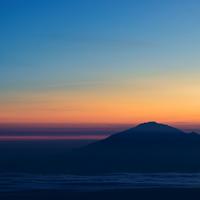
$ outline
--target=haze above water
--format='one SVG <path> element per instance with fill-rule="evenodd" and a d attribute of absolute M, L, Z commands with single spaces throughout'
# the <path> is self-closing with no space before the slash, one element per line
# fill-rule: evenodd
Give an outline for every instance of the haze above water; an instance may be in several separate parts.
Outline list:
<path fill-rule="evenodd" d="M 94 141 L 103 139 L 113 134 L 127 129 L 135 126 L 135 124 L 0 124 L 0 142 L 6 142 L 8 146 L 11 141 L 12 145 L 8 148 L 15 147 L 19 143 L 23 145 L 19 148 L 22 148 L 25 141 L 29 143 L 29 144 L 38 142 L 38 144 L 44 141 L 44 144 L 48 144 L 59 143 L 65 143 L 65 148 L 78 147 L 87 144 Z M 170 123 L 174 126 L 183 130 L 187 132 L 200 132 L 200 124 L 182 123 Z M 13 141 L 16 144 L 13 146 Z M 2 144 L 1 149 L 3 145 Z"/>

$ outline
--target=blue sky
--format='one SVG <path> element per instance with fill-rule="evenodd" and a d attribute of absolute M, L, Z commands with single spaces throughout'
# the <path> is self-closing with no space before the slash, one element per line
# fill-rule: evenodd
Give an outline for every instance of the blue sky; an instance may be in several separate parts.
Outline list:
<path fill-rule="evenodd" d="M 107 95 L 107 89 L 116 90 L 123 95 L 123 87 L 128 88 L 129 92 L 134 92 L 137 99 L 138 90 L 133 88 L 142 88 L 148 97 L 149 83 L 156 80 L 162 85 L 162 80 L 177 83 L 177 87 L 183 88 L 189 85 L 199 85 L 198 81 L 192 82 L 199 72 L 200 28 L 199 24 L 200 16 L 200 2 L 196 0 L 103 0 L 28 0 L 0 0 L 0 22 L 1 26 L 0 39 L 0 84 L 0 102 L 6 102 L 9 98 L 18 99 L 17 95 L 21 94 L 20 102 L 30 104 L 27 99 L 30 92 L 37 97 L 39 92 L 59 90 L 60 91 L 69 91 L 68 95 L 72 96 L 74 90 L 80 92 L 80 98 L 83 93 L 90 95 L 98 89 L 102 95 Z M 156 94 L 162 96 L 162 87 Z M 188 76 L 188 81 L 184 82 Z"/>

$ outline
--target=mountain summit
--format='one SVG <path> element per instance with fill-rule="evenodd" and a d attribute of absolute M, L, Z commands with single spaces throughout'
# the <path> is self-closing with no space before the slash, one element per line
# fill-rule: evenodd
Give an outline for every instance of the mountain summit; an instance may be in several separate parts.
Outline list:
<path fill-rule="evenodd" d="M 132 138 L 143 137 L 144 140 L 156 137 L 158 138 L 165 137 L 173 136 L 171 137 L 180 136 L 183 134 L 185 134 L 184 132 L 176 128 L 163 124 L 162 124 L 155 122 L 146 122 L 148 123 L 143 123 L 133 128 L 131 128 L 127 130 L 117 134 L 112 135 L 111 137 L 119 137 L 123 138 L 127 137 Z"/>
<path fill-rule="evenodd" d="M 159 150 L 161 149 L 160 145 L 162 145 L 171 147 L 172 144 L 178 143 L 186 139 L 187 138 L 191 138 L 186 136 L 190 135 L 176 128 L 163 124 L 162 124 L 155 122 L 146 122 L 148 123 L 143 123 L 136 126 L 127 130 L 114 134 L 107 138 L 103 140 L 98 141 L 87 146 L 82 149 L 85 150 L 95 152 L 102 152 L 102 155 L 105 150 L 106 150 L 107 154 L 109 152 L 117 152 L 120 154 L 128 149 L 129 153 L 134 151 L 139 150 L 143 151 L 148 148 L 156 148 L 156 146 L 159 146 Z"/>
<path fill-rule="evenodd" d="M 196 133 L 185 133 L 185 132 L 173 127 L 155 122 L 146 122 L 148 123 L 143 123 L 122 132 L 114 134 L 103 140 L 98 141 L 80 149 L 77 154 L 82 163 L 76 163 L 77 166 L 81 165 L 83 170 L 91 172 L 101 171 L 106 172 L 127 171 L 136 172 L 140 171 L 144 172 L 159 171 L 192 171 L 196 170 L 200 171 L 200 135 Z M 84 164 L 83 160 L 87 161 L 87 164 Z"/>
<path fill-rule="evenodd" d="M 152 121 L 153 122 L 148 122 L 137 125 L 135 128 L 140 129 L 151 129 L 160 130 L 164 130 L 169 129 L 167 130 L 172 129 L 170 130 L 174 129 L 172 130 L 176 129 L 176 128 L 168 126 L 168 125 L 163 124 Z"/>

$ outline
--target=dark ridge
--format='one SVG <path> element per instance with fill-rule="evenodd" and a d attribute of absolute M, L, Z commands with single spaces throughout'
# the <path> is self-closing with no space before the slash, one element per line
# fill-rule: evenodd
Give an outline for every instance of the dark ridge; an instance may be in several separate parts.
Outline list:
<path fill-rule="evenodd" d="M 92 172 L 100 171 L 107 172 L 167 172 L 171 171 L 176 172 L 200 171 L 200 135 L 193 133 L 186 133 L 183 131 L 173 127 L 155 122 L 147 122 L 119 133 L 113 135 L 103 140 L 94 143 L 80 149 L 76 152 L 77 160 L 81 160 L 80 166 L 83 171 Z"/>
<path fill-rule="evenodd" d="M 154 122 L 147 122 L 113 135 L 103 140 L 98 141 L 78 149 L 62 154 L 56 154 L 51 156 L 38 158 L 39 157 L 33 158 L 31 155 L 20 160 L 17 156 L 13 162 L 0 162 L 0 170 L 2 171 L 34 172 L 47 173 L 49 172 L 75 174 L 91 174 L 104 173 L 127 172 L 200 172 L 200 135 L 194 132 L 190 133 L 186 133 L 176 128 L 167 125 Z"/>

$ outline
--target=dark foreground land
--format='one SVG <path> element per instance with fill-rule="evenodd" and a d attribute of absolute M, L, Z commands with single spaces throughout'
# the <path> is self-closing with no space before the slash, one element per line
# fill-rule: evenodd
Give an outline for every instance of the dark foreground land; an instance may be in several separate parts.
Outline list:
<path fill-rule="evenodd" d="M 150 200 L 148 199 L 157 200 L 174 200 L 172 199 L 178 200 L 189 199 L 187 200 L 199 199 L 200 197 L 200 189 L 161 189 L 155 188 L 157 189 L 133 189 L 111 190 L 91 192 L 80 192 L 68 191 L 48 190 L 28 191 L 22 192 L 0 193 L 0 199 L 3 200 L 108 200 L 114 200 L 118 199 L 129 200 Z"/>

